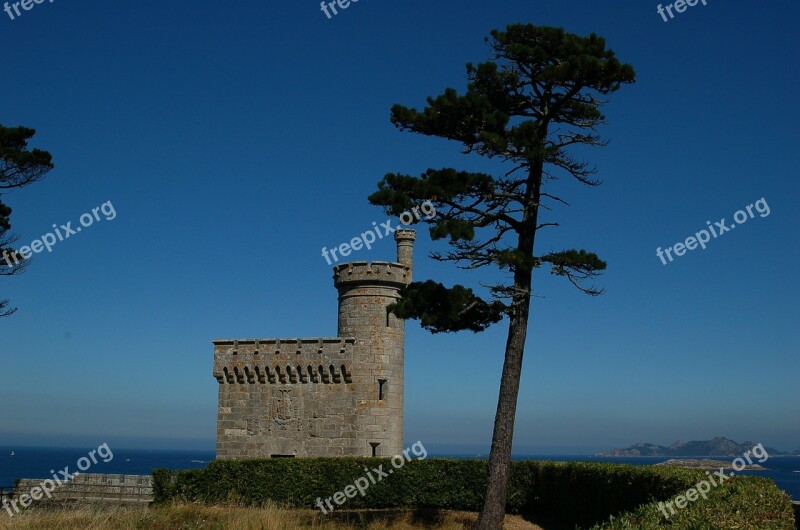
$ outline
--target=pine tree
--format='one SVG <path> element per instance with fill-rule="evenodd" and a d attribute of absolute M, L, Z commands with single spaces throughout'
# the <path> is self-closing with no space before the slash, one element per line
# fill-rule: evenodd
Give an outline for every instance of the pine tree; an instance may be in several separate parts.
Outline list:
<path fill-rule="evenodd" d="M 422 327 L 434 333 L 467 330 L 479 332 L 507 317 L 509 326 L 490 456 L 487 490 L 477 529 L 492 530 L 503 528 L 515 415 L 531 301 L 534 270 L 546 267 L 589 295 L 600 295 L 603 289 L 584 284 L 604 271 L 606 264 L 595 253 L 573 249 L 536 255 L 533 248 L 538 230 L 558 224 L 545 218 L 543 211 L 567 203 L 552 190 L 559 177 L 571 177 L 588 186 L 599 186 L 595 168 L 569 154 L 572 146 L 602 146 L 607 143 L 596 131 L 606 120 L 600 109 L 603 97 L 636 80 L 632 66 L 620 63 L 601 37 L 592 34 L 583 38 L 558 28 L 519 24 L 493 31 L 487 40 L 492 52 L 488 62 L 467 65 L 467 88 L 462 95 L 451 87 L 435 98 L 429 98 L 423 111 L 395 104 L 391 111 L 391 121 L 398 129 L 460 142 L 465 154 L 474 154 L 498 161 L 498 175 L 447 168 L 426 170 L 420 177 L 391 173 L 385 176 L 368 200 L 394 216 L 429 199 L 439 213 L 434 218 L 420 220 L 429 225 L 432 240 L 448 239 L 449 251 L 432 253 L 432 258 L 466 269 L 495 267 L 510 277 L 508 282 L 486 286 L 490 297 L 483 299 L 471 289 L 460 285 L 449 287 L 432 280 L 411 283 L 403 292 L 401 300 L 389 308 L 400 318 L 420 320 Z"/>
<path fill-rule="evenodd" d="M 54 167 L 50 153 L 37 149 L 28 150 L 28 142 L 34 135 L 36 130 L 23 127 L 15 127 L 11 128 L 0 125 L 0 198 L 3 191 L 26 186 L 41 179 Z M 10 232 L 11 227 L 10 218 L 12 209 L 0 200 L 0 276 L 8 276 L 21 273 L 27 263 L 22 257 L 12 246 L 16 239 Z M 8 316 L 15 312 L 16 308 L 9 308 L 9 300 L 0 300 L 0 317 Z"/>

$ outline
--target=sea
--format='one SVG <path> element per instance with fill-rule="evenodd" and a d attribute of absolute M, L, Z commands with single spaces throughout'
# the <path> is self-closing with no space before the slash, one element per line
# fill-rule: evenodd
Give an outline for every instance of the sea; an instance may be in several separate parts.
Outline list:
<path fill-rule="evenodd" d="M 0 487 L 10 488 L 18 478 L 45 479 L 68 467 L 68 474 L 78 470 L 79 459 L 87 456 L 87 449 L 64 448 L 17 447 L 0 446 Z M 167 450 L 113 449 L 113 458 L 106 457 L 107 462 L 98 456 L 96 464 L 92 463 L 85 473 L 147 475 L 157 468 L 173 469 L 190 469 L 203 468 L 215 458 L 215 451 L 189 451 Z M 752 475 L 771 479 L 795 501 L 800 501 L 800 456 L 774 456 L 759 464 L 767 471 L 741 471 L 739 475 Z M 636 465 L 652 465 L 670 459 L 663 457 L 616 457 L 537 455 L 515 455 L 513 460 L 577 461 L 618 463 Z M 431 453 L 429 457 L 472 458 L 487 458 L 483 455 L 435 454 Z M 731 463 L 730 458 L 711 458 L 723 462 Z M 91 461 L 85 460 L 79 463 L 84 467 Z"/>
<path fill-rule="evenodd" d="M 215 458 L 215 451 L 144 450 L 140 449 L 122 449 L 112 448 L 110 455 L 103 450 L 95 456 L 97 463 L 93 463 L 90 459 L 79 462 L 83 457 L 88 458 L 89 451 L 97 448 L 57 448 L 0 446 L 0 487 L 9 488 L 18 478 L 35 479 L 51 478 L 53 474 L 62 477 L 59 471 L 69 468 L 66 472 L 70 474 L 79 470 L 79 464 L 83 467 L 90 465 L 83 473 L 142 475 L 151 474 L 153 469 L 187 469 L 202 468 Z"/>

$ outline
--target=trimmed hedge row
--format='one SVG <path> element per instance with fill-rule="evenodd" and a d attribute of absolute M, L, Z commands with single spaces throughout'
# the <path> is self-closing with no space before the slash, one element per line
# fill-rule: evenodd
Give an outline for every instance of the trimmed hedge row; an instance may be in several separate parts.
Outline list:
<path fill-rule="evenodd" d="M 795 529 L 791 501 L 771 481 L 750 477 L 737 477 L 712 490 L 707 500 L 699 499 L 667 520 L 658 509 L 658 503 L 683 493 L 705 477 L 702 472 L 666 467 L 651 467 L 598 463 L 518 461 L 512 463 L 507 505 L 508 513 L 554 517 L 568 525 L 610 529 L 674 527 L 687 528 Z M 357 493 L 340 507 L 331 501 L 337 509 L 425 507 L 477 511 L 481 509 L 487 472 L 487 462 L 480 460 L 439 459 L 415 460 L 395 470 L 388 458 L 305 458 L 301 459 L 225 460 L 212 462 L 204 469 L 175 472 L 164 470 L 154 470 L 154 494 L 156 502 L 182 501 L 215 504 L 234 502 L 246 505 L 261 505 L 269 501 L 290 507 L 313 508 L 318 498 L 326 499 L 362 477 L 374 477 L 363 497 Z M 389 475 L 380 481 L 374 469 L 379 467 Z"/>

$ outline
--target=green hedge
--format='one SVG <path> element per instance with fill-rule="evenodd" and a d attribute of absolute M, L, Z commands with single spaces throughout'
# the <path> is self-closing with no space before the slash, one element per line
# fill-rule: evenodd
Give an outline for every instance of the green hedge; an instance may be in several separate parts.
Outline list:
<path fill-rule="evenodd" d="M 707 500 L 699 499 L 668 519 L 658 510 L 658 501 L 666 501 L 684 492 L 706 477 L 705 473 L 667 467 L 650 467 L 595 463 L 519 461 L 512 463 L 507 506 L 508 513 L 554 517 L 565 524 L 606 529 L 655 528 L 666 526 L 688 528 L 795 529 L 791 501 L 771 481 L 749 477 L 737 477 L 711 490 Z M 205 469 L 174 472 L 166 470 L 154 470 L 154 494 L 156 502 L 184 501 L 215 504 L 233 502 L 248 505 L 261 505 L 268 501 L 291 507 L 313 508 L 318 498 L 324 499 L 367 475 L 367 471 L 382 465 L 385 472 L 393 472 L 387 477 L 370 484 L 364 496 L 357 494 L 339 507 L 331 502 L 337 509 L 426 507 L 478 511 L 482 505 L 487 469 L 486 460 L 435 459 L 415 460 L 394 471 L 388 458 L 309 458 L 305 459 L 232 460 L 213 461 Z"/>
<path fill-rule="evenodd" d="M 598 529 L 611 530 L 670 527 L 683 529 L 728 528 L 761 530 L 782 529 L 790 530 L 796 527 L 790 499 L 769 480 L 749 476 L 732 479 L 712 490 L 707 499 L 698 498 L 685 509 L 677 511 L 667 519 L 659 508 L 658 503 L 648 503 L 629 513 L 624 514 Z"/>

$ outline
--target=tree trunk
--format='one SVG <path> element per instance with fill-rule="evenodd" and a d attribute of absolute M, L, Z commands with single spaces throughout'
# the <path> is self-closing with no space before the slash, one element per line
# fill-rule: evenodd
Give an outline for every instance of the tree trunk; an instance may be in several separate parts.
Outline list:
<path fill-rule="evenodd" d="M 498 401 L 489 460 L 487 487 L 483 506 L 476 525 L 476 530 L 502 530 L 505 514 L 515 419 L 525 343 L 531 302 L 533 269 L 518 265 L 514 272 L 514 291 Z M 539 158 L 529 172 L 525 201 L 526 205 L 523 221 L 525 227 L 519 238 L 518 250 L 525 256 L 533 256 L 541 194 L 541 183 L 543 171 L 543 161 Z M 546 138 L 546 125 L 544 125 L 542 138 Z"/>
<path fill-rule="evenodd" d="M 530 302 L 530 297 L 526 296 L 524 301 L 520 301 L 520 305 L 513 313 L 510 324 L 501 379 L 500 392 L 494 426 L 493 436 L 488 468 L 488 480 L 484 504 L 476 526 L 476 530 L 501 530 L 504 521 L 514 426 L 526 335 Z"/>

